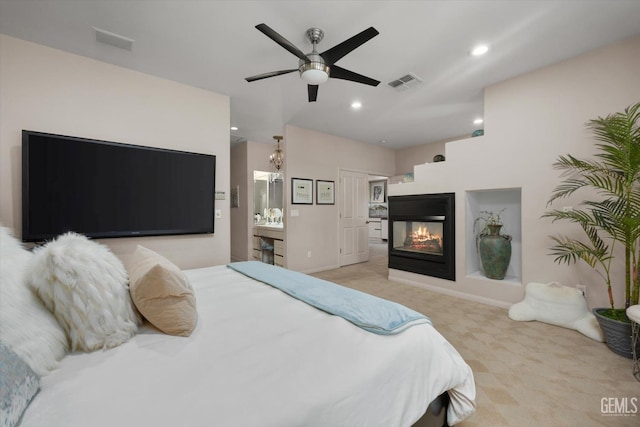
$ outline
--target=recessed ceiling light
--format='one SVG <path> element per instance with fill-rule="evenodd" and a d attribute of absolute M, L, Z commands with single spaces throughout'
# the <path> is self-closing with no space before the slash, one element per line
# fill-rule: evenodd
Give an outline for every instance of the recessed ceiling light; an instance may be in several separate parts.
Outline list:
<path fill-rule="evenodd" d="M 377 141 L 382 144 L 386 144 L 388 141 L 385 139 L 380 139 L 382 140 Z"/>
<path fill-rule="evenodd" d="M 363 106 L 362 105 L 359 101 L 355 101 L 351 104 L 351 108 L 354 109 L 359 109 Z"/>
<path fill-rule="evenodd" d="M 472 122 L 477 125 L 477 124 L 481 124 L 483 123 L 483 119 L 481 118 L 477 118 Z"/>
<path fill-rule="evenodd" d="M 238 129 L 238 127 L 234 126 L 233 125 L 230 129 L 230 130 L 235 131 L 239 130 Z"/>
<path fill-rule="evenodd" d="M 487 53 L 489 49 L 488 45 L 487 45 L 481 44 L 483 45 L 478 45 L 473 48 L 469 53 L 473 56 L 481 56 Z"/>

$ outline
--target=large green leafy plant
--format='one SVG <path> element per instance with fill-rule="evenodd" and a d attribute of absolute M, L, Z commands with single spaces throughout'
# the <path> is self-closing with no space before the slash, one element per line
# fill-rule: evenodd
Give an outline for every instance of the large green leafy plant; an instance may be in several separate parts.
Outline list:
<path fill-rule="evenodd" d="M 568 176 L 554 189 L 547 206 L 557 199 L 565 198 L 582 189 L 589 190 L 589 198 L 583 202 L 583 208 L 570 210 L 556 209 L 546 212 L 543 216 L 558 220 L 565 220 L 579 225 L 584 232 L 586 239 L 578 239 L 562 235 L 551 237 L 555 243 L 551 249 L 556 262 L 570 264 L 583 260 L 602 276 L 607 287 L 610 309 L 604 315 L 620 320 L 627 320 L 624 311 L 628 306 L 638 304 L 640 280 L 638 274 L 640 234 L 640 102 L 621 112 L 589 121 L 586 126 L 592 130 L 597 141 L 595 159 L 581 160 L 569 154 L 562 156 L 554 163 L 554 167 L 566 172 Z M 616 308 L 613 297 L 611 274 L 615 268 L 624 268 L 625 286 L 625 308 Z M 620 244 L 624 249 L 624 266 L 614 257 L 614 248 Z"/>

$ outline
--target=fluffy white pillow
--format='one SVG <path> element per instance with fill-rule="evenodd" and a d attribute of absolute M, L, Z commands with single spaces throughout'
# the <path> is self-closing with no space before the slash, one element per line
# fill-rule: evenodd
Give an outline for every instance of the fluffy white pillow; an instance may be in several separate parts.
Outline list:
<path fill-rule="evenodd" d="M 513 320 L 520 321 L 529 321 L 534 320 L 575 330 L 596 341 L 604 342 L 604 336 L 595 317 L 588 309 L 585 297 L 582 292 L 575 288 L 558 284 L 553 282 L 548 284 L 532 282 L 526 284 L 524 301 L 511 305 L 507 315 Z"/>
<path fill-rule="evenodd" d="M 129 295 L 127 273 L 121 261 L 106 247 L 75 233 L 68 233 L 61 236 L 35 251 L 28 268 L 27 281 L 49 309 L 69 336 L 72 350 L 91 351 L 102 348 L 112 348 L 127 341 L 136 334 L 140 320 Z"/>
<path fill-rule="evenodd" d="M 45 375 L 51 370 L 57 367 L 57 361 L 63 357 L 68 349 L 68 342 L 64 332 L 56 320 L 26 284 L 24 277 L 26 266 L 32 256 L 31 252 L 24 249 L 20 243 L 12 236 L 7 228 L 0 226 L 0 339 L 29 365 L 34 372 L 40 376 Z"/>

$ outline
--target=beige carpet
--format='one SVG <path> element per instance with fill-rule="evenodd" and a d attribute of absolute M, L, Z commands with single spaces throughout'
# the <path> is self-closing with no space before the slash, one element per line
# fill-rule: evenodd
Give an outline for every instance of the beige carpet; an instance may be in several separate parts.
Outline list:
<path fill-rule="evenodd" d="M 444 295 L 387 280 L 386 250 L 384 245 L 374 243 L 370 262 L 314 274 L 315 276 L 401 303 L 430 317 L 434 325 L 458 350 L 473 370 L 477 388 L 477 413 L 459 425 L 463 427 L 482 426 L 640 426 L 640 383 L 633 378 L 631 361 L 612 353 L 604 344 L 596 342 L 574 331 L 538 322 L 518 322 L 508 319 L 506 310 Z M 619 415 L 623 403 L 627 403 L 627 416 Z M 603 398 L 608 405 L 602 408 Z"/>

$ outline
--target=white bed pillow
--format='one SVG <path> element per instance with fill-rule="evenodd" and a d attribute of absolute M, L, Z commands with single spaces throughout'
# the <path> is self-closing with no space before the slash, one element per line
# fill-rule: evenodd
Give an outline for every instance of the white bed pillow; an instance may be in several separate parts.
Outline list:
<path fill-rule="evenodd" d="M 35 251 L 28 268 L 27 281 L 54 315 L 69 337 L 72 350 L 87 351 L 115 347 L 127 341 L 136 334 L 140 321 L 129 294 L 127 273 L 121 261 L 106 247 L 90 240 L 84 236 L 70 232 L 61 236 Z"/>
<path fill-rule="evenodd" d="M 157 253 L 142 246 L 138 245 L 129 268 L 131 297 L 141 314 L 152 324 L 167 335 L 189 336 L 195 328 L 197 321 L 197 310 L 195 296 L 191 285 L 185 274 L 172 262 Z"/>
<path fill-rule="evenodd" d="M 32 253 L 24 249 L 18 240 L 13 237 L 7 228 L 0 226 L 0 339 L 14 352 L 26 362 L 37 375 L 44 376 L 51 370 L 56 368 L 59 360 L 63 357 L 68 350 L 68 343 L 65 333 L 53 316 L 27 285 L 24 279 L 27 264 L 32 257 Z"/>

